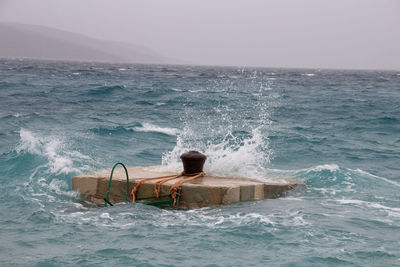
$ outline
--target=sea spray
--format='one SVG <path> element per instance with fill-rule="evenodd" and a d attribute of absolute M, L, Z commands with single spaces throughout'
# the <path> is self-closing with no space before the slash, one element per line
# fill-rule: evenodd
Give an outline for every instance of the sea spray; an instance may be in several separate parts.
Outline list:
<path fill-rule="evenodd" d="M 265 166 L 269 163 L 272 152 L 268 147 L 268 139 L 262 135 L 259 129 L 253 129 L 249 137 L 241 139 L 232 135 L 229 131 L 219 143 L 205 142 L 197 142 L 192 139 L 187 140 L 183 134 L 177 136 L 177 144 L 172 151 L 164 154 L 162 161 L 162 165 L 169 170 L 178 171 L 182 169 L 182 164 L 178 157 L 189 150 L 196 150 L 201 151 L 208 157 L 205 165 L 204 170 L 215 175 L 224 176 L 237 176 L 258 178 L 265 176 Z M 185 130 L 182 132 L 186 133 L 189 131 Z"/>
<path fill-rule="evenodd" d="M 280 105 L 279 96 L 270 92 L 273 85 L 262 75 L 259 81 L 256 70 L 249 78 L 247 86 L 251 85 L 259 89 L 249 97 L 256 98 L 255 105 L 235 97 L 238 93 L 236 87 L 232 83 L 228 84 L 224 91 L 225 97 L 235 101 L 226 101 L 222 100 L 209 110 L 197 105 L 186 105 L 184 112 L 181 116 L 181 120 L 184 127 L 182 131 L 178 133 L 176 145 L 171 151 L 164 153 L 162 160 L 163 167 L 168 170 L 178 171 L 183 167 L 179 159 L 180 155 L 190 150 L 199 150 L 208 157 L 203 170 L 221 176 L 234 176 L 256 178 L 263 178 L 266 173 L 266 169 L 273 155 L 273 151 L 269 146 L 269 140 L 268 135 L 271 123 L 271 114 L 274 108 Z M 214 87 L 220 88 L 222 84 L 218 83 Z M 251 122 L 247 119 L 251 117 L 255 118 Z M 191 99 L 186 99 L 189 104 Z"/>

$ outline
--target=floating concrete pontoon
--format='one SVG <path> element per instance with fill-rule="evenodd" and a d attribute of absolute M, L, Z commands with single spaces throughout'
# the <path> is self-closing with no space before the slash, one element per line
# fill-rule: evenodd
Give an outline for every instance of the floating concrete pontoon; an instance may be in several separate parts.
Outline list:
<path fill-rule="evenodd" d="M 238 177 L 219 177 L 209 174 L 189 182 L 185 183 L 181 186 L 181 195 L 177 207 L 186 209 L 199 208 L 220 205 L 227 205 L 235 202 L 261 200 L 268 198 L 275 198 L 292 189 L 299 184 L 299 179 L 274 175 L 266 176 L 269 180 L 278 182 L 262 182 L 258 180 Z M 87 200 L 100 204 L 104 204 L 111 170 L 103 170 L 95 173 L 77 176 L 72 178 L 72 189 L 80 192 Z M 176 174 L 172 172 L 163 171 L 162 166 L 151 166 L 147 167 L 133 167 L 127 168 L 129 175 L 129 180 L 128 201 L 132 201 L 131 191 L 138 183 L 141 179 Z M 113 203 L 124 202 L 127 188 L 125 172 L 123 168 L 119 168 L 114 171 L 113 177 L 111 183 L 108 200 Z M 136 194 L 137 199 L 150 198 L 154 196 L 154 187 L 156 180 L 143 182 Z M 161 187 L 161 195 L 168 195 L 171 186 L 181 178 L 165 182 Z"/>

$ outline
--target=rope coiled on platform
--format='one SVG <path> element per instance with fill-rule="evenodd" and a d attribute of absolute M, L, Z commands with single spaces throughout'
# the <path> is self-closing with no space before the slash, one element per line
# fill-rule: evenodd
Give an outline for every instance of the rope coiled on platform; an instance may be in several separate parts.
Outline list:
<path fill-rule="evenodd" d="M 171 187 L 169 192 L 170 196 L 174 201 L 173 200 L 173 205 L 174 207 L 177 203 L 177 197 L 180 196 L 181 185 L 187 182 L 192 181 L 196 179 L 205 175 L 205 172 L 196 173 L 192 174 L 185 174 L 184 172 L 180 172 L 182 173 L 172 175 L 162 176 L 142 179 L 138 183 L 133 189 L 131 192 L 132 198 L 132 202 L 135 203 L 136 201 L 136 194 L 140 186 L 141 185 L 146 182 L 154 180 L 163 179 L 164 180 L 157 181 L 154 185 L 154 189 L 156 197 L 157 198 L 159 198 L 162 184 L 168 181 L 182 177 L 184 177 L 189 176 L 186 178 L 184 178 L 174 183 Z"/>

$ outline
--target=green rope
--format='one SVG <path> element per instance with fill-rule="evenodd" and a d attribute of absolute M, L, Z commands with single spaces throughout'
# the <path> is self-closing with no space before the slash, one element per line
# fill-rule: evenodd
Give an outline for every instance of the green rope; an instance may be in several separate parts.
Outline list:
<path fill-rule="evenodd" d="M 126 188 L 125 201 L 127 201 L 128 194 L 129 188 L 129 178 L 127 169 L 123 163 L 119 162 L 113 166 L 110 176 L 109 181 L 109 182 L 107 190 L 106 197 L 104 198 L 105 202 L 105 207 L 107 207 L 107 203 L 113 206 L 113 205 L 109 200 L 109 193 L 111 185 L 112 178 L 114 170 L 115 169 L 117 165 L 121 165 L 124 168 L 126 176 L 127 182 Z"/>

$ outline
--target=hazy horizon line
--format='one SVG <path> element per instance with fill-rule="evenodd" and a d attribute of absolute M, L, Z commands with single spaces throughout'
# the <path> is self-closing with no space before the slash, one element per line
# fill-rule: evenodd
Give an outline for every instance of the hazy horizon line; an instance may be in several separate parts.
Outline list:
<path fill-rule="evenodd" d="M 199 67 L 222 68 L 237 68 L 260 69 L 271 69 L 294 70 L 303 70 L 326 71 L 354 71 L 377 72 L 399 72 L 400 70 L 394 69 L 362 69 L 340 68 L 321 68 L 299 67 L 278 67 L 264 66 L 232 65 L 218 65 L 196 64 L 167 63 L 151 63 L 129 62 L 107 61 L 95 60 L 91 61 L 87 60 L 71 59 L 64 59 L 44 58 L 22 57 L 0 57 L 0 60 L 25 61 L 23 60 L 42 61 L 58 62 L 79 63 L 94 63 L 107 64 L 136 65 L 140 65 L 163 66 L 176 66 Z"/>

